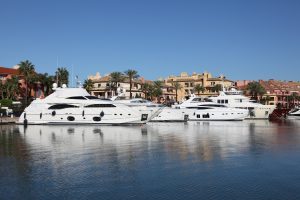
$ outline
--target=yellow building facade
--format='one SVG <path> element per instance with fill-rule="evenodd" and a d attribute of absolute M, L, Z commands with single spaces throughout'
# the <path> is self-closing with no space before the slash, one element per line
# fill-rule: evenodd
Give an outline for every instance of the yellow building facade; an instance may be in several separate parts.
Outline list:
<path fill-rule="evenodd" d="M 209 96 L 218 95 L 218 91 L 217 86 L 222 87 L 229 88 L 234 87 L 234 81 L 233 81 L 226 79 L 226 77 L 222 75 L 218 77 L 213 77 L 211 73 L 203 72 L 205 73 L 195 73 L 195 72 L 190 75 L 186 72 L 183 72 L 178 76 L 171 75 L 164 80 L 167 85 L 174 86 L 176 82 L 180 84 L 180 90 L 179 88 L 177 92 L 178 98 L 177 96 L 178 101 L 182 101 L 182 100 L 187 98 L 192 94 L 197 94 L 203 96 Z M 203 87 L 204 90 L 199 93 L 195 90 L 195 86 L 198 84 Z"/>

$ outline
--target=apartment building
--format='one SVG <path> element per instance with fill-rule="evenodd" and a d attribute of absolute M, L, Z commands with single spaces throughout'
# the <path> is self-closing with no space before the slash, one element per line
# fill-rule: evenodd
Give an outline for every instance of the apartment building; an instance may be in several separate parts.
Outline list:
<path fill-rule="evenodd" d="M 198 84 L 204 87 L 204 91 L 200 93 L 200 95 L 209 96 L 217 95 L 218 94 L 218 90 L 216 90 L 216 85 L 223 86 L 226 88 L 230 88 L 235 86 L 233 81 L 229 80 L 223 75 L 222 75 L 218 77 L 213 77 L 211 73 L 209 73 L 205 72 L 200 74 L 195 72 L 190 75 L 186 72 L 182 72 L 179 76 L 176 76 L 172 75 L 168 77 L 167 77 L 165 81 L 167 85 L 172 86 L 176 83 L 176 82 L 180 84 L 180 88 L 178 91 L 178 101 L 180 101 L 186 98 L 192 94 L 198 94 L 195 90 L 195 86 Z"/>
<path fill-rule="evenodd" d="M 265 88 L 266 92 L 261 98 L 265 104 L 281 106 L 286 108 L 287 107 L 293 106 L 295 105 L 299 105 L 300 101 L 300 82 L 292 81 L 283 81 L 271 79 L 269 80 L 259 80 L 258 82 Z M 236 86 L 240 89 L 245 91 L 248 84 L 248 83 L 253 82 L 253 80 L 243 80 L 241 81 L 236 81 Z"/>
<path fill-rule="evenodd" d="M 110 80 L 110 76 L 109 75 L 101 76 L 99 72 L 97 72 L 95 76 L 92 75 L 87 78 L 93 81 L 93 88 L 91 91 L 91 95 L 93 95 L 102 98 L 109 98 L 113 96 L 117 95 L 121 93 L 124 93 L 126 97 L 130 97 L 130 83 L 128 78 L 125 78 L 124 81 L 118 83 L 118 88 L 116 92 L 115 89 L 112 84 Z M 142 91 L 142 86 L 146 81 L 141 76 L 141 78 L 133 80 L 132 83 L 132 96 L 135 97 L 144 97 L 144 95 Z"/>

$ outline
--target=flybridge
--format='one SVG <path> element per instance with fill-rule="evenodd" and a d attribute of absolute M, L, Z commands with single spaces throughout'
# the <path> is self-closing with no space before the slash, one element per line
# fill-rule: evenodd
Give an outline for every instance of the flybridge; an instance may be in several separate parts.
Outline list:
<path fill-rule="evenodd" d="M 243 93 L 244 92 L 234 89 L 236 88 L 231 88 L 231 89 L 227 91 L 222 91 L 227 95 L 242 95 Z"/>

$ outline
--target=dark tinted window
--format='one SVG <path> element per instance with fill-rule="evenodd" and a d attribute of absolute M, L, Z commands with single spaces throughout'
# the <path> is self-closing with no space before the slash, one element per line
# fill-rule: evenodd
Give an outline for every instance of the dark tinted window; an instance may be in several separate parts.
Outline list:
<path fill-rule="evenodd" d="M 92 108 L 107 107 L 117 107 L 115 105 L 111 104 L 90 104 L 92 105 L 87 105 L 84 107 L 88 108 Z"/>
<path fill-rule="evenodd" d="M 73 99 L 86 100 L 83 96 L 73 96 L 71 97 L 66 98 L 68 99 Z"/>
<path fill-rule="evenodd" d="M 100 99 L 98 97 L 94 96 L 84 96 L 88 99 Z"/>
<path fill-rule="evenodd" d="M 50 110 L 62 109 L 69 108 L 77 108 L 79 107 L 74 105 L 68 104 L 55 104 L 57 105 L 53 105 L 48 108 Z"/>

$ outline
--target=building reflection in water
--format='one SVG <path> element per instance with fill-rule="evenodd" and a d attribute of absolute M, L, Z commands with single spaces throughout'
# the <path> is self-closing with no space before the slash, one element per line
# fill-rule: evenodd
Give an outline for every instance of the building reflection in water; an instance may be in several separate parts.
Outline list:
<path fill-rule="evenodd" d="M 3 156 L 20 152 L 34 150 L 37 148 L 55 152 L 59 151 L 67 153 L 94 150 L 97 148 L 107 151 L 112 150 L 122 155 L 133 152 L 137 157 L 139 153 L 145 153 L 145 150 L 150 151 L 157 148 L 160 151 L 164 151 L 167 155 L 184 160 L 192 158 L 202 161 L 207 161 L 215 159 L 223 159 L 249 151 L 258 154 L 271 147 L 275 149 L 277 145 L 292 142 L 285 136 L 296 137 L 291 141 L 298 142 L 299 136 L 296 131 L 299 126 L 298 122 L 289 122 L 282 124 L 255 120 L 257 121 L 231 122 L 192 122 L 187 124 L 181 123 L 154 123 L 142 126 L 104 126 L 100 127 L 96 126 L 28 126 L 26 129 L 22 126 L 1 126 L 1 144 L 0 154 Z"/>

